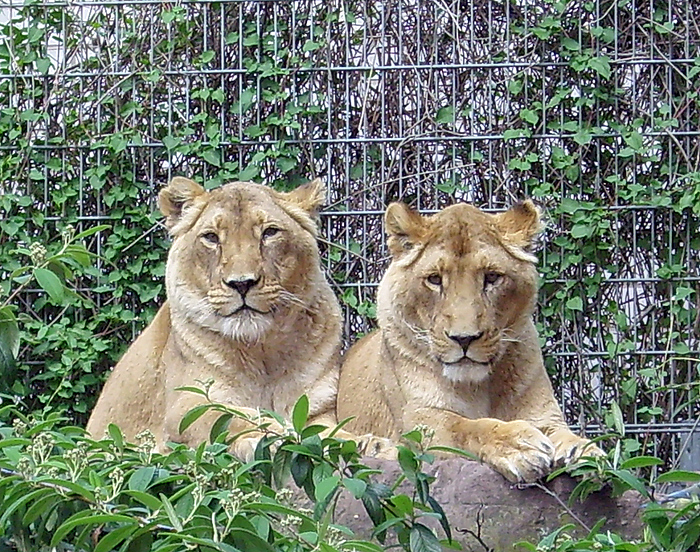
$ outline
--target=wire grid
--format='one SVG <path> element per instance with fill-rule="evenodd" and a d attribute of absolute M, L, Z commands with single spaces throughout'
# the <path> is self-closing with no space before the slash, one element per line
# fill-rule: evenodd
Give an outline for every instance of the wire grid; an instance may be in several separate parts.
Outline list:
<path fill-rule="evenodd" d="M 620 399 L 622 381 L 639 386 L 639 399 L 624 410 L 627 433 L 639 436 L 654 453 L 676 460 L 700 412 L 690 383 L 697 380 L 697 325 L 692 315 L 665 323 L 679 286 L 692 287 L 688 310 L 694 315 L 699 276 L 696 216 L 690 211 L 621 198 L 615 176 L 646 188 L 653 182 L 667 191 L 685 185 L 673 168 L 682 164 L 686 173 L 699 171 L 699 108 L 695 96 L 679 102 L 679 88 L 698 91 L 697 81 L 689 77 L 700 53 L 700 20 L 693 0 L 569 1 L 414 0 L 404 1 L 159 1 L 134 0 L 122 2 L 45 2 L 37 7 L 54 29 L 42 38 L 54 64 L 47 75 L 17 70 L 9 62 L 0 76 L 18 91 L 36 90 L 49 117 L 36 123 L 30 132 L 35 162 L 43 177 L 31 182 L 35 196 L 40 185 L 47 222 L 60 223 L 67 215 L 48 208 L 65 181 L 79 182 L 75 217 L 85 228 L 101 220 L 129 226 L 128 212 L 113 216 L 114 207 L 127 202 L 154 202 L 157 189 L 173 175 L 188 175 L 213 185 L 239 170 L 262 182 L 284 182 L 278 159 L 265 154 L 293 148 L 298 178 L 320 175 L 330 184 L 330 205 L 322 215 L 322 255 L 345 306 L 347 339 L 372 329 L 371 314 L 376 285 L 387 263 L 381 217 L 388 202 L 402 199 L 428 214 L 456 201 L 469 201 L 487 210 L 499 210 L 533 193 L 547 213 L 567 198 L 600 200 L 613 214 L 605 248 L 615 273 L 589 263 L 573 264 L 543 282 L 542 304 L 591 277 L 600 279 L 598 296 L 584 299 L 584 310 L 575 318 L 562 310 L 541 320 L 546 361 L 568 420 L 595 432 L 612 401 Z M 567 37 L 585 41 L 593 56 L 607 56 L 613 72 L 607 86 L 624 91 L 613 103 L 582 95 L 599 76 L 573 72 L 554 46 L 539 35 L 558 14 L 563 5 Z M 627 143 L 609 121 L 636 125 L 644 140 L 656 143 L 658 163 L 620 155 Z M 107 150 L 123 139 L 122 166 L 140 186 L 125 198 L 113 193 L 124 181 L 122 174 L 95 175 Z M 568 221 L 558 215 L 550 219 L 540 252 L 543 263 L 566 255 L 556 238 L 571 229 Z M 527 139 L 507 139 L 506 131 L 522 127 L 522 110 L 535 104 L 538 120 L 561 123 L 535 126 Z M 166 145 L 173 135 L 183 144 L 211 145 L 217 164 Z M 256 136 L 255 128 L 289 112 L 291 105 L 311 114 L 294 120 L 296 127 L 273 126 Z M 565 123 L 602 127 L 589 142 L 577 142 Z M 579 175 L 569 179 L 557 163 L 555 153 L 578 158 Z M 669 105 L 678 124 L 661 129 L 655 120 L 660 105 Z M 550 103 L 563 82 L 581 105 Z M 544 160 L 520 171 L 512 164 L 532 151 Z M 13 19 L 21 4 L 0 2 L 2 18 Z M 630 319 L 624 327 L 609 315 L 612 302 Z M 0 185 L 7 191 L 27 193 L 26 179 Z M 672 277 L 657 276 L 663 264 L 684 267 Z M 59 177 L 42 167 L 42 160 L 60 163 Z M 672 352 L 675 341 L 686 343 L 685 361 Z M 664 370 L 659 382 L 646 373 L 649 366 Z M 218 101 L 200 94 L 203 89 L 222 91 Z M 5 139 L 0 146 L 9 156 L 16 147 Z M 157 225 L 140 240 L 163 234 Z M 610 352 L 608 336 L 615 335 L 618 348 Z M 75 140 L 75 127 L 90 129 Z M 125 297 L 139 311 L 138 299 Z"/>

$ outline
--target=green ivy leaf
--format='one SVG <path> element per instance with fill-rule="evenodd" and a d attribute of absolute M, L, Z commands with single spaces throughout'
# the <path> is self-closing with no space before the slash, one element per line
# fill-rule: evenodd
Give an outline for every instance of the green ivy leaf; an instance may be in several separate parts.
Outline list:
<path fill-rule="evenodd" d="M 606 79 L 609 79 L 611 75 L 611 71 L 610 60 L 607 56 L 598 57 L 592 58 L 588 61 L 588 66 L 595 71 L 601 76 Z"/>
<path fill-rule="evenodd" d="M 589 130 L 581 128 L 575 133 L 573 137 L 574 141 L 580 145 L 585 145 L 589 144 L 592 140 L 593 134 Z"/>
<path fill-rule="evenodd" d="M 589 237 L 592 233 L 592 228 L 587 224 L 577 224 L 572 227 L 571 232 L 572 237 L 576 239 L 581 239 Z"/>
<path fill-rule="evenodd" d="M 570 310 L 583 311 L 583 302 L 581 297 L 573 297 L 566 301 L 566 308 Z"/>
<path fill-rule="evenodd" d="M 516 95 L 520 93 L 524 88 L 524 84 L 522 80 L 518 79 L 514 79 L 509 81 L 507 86 L 508 90 L 512 95 Z"/>
<path fill-rule="evenodd" d="M 220 151 L 213 149 L 207 149 L 202 154 L 202 158 L 209 163 L 217 167 L 221 167 L 221 162 Z"/>
<path fill-rule="evenodd" d="M 175 137 L 168 135 L 163 138 L 162 141 L 163 144 L 166 148 L 169 151 L 173 149 L 178 146 L 181 142 L 181 138 Z"/>
<path fill-rule="evenodd" d="M 453 106 L 445 106 L 438 109 L 435 120 L 439 124 L 446 124 L 453 123 L 455 111 Z"/>
<path fill-rule="evenodd" d="M 643 138 L 641 134 L 637 131 L 633 131 L 629 136 L 625 137 L 625 141 L 630 148 L 631 148 L 636 152 L 640 152 L 643 148 Z"/>
<path fill-rule="evenodd" d="M 521 109 L 519 115 L 522 120 L 531 124 L 532 125 L 536 125 L 539 120 L 539 114 L 534 110 L 525 108 Z"/>
<path fill-rule="evenodd" d="M 567 50 L 574 51 L 579 51 L 581 48 L 580 43 L 577 41 L 568 37 L 564 37 L 562 40 L 562 44 Z"/>

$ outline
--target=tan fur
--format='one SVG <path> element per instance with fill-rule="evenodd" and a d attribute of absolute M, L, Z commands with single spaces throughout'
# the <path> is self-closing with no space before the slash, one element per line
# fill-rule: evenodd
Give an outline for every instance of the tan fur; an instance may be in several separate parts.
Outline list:
<path fill-rule="evenodd" d="M 253 416 L 260 409 L 268 409 L 288 417 L 299 395 L 308 394 L 311 421 L 333 425 L 341 339 L 341 315 L 337 300 L 321 270 L 317 245 L 315 215 L 325 199 L 325 188 L 319 179 L 286 194 L 252 183 L 231 183 L 210 192 L 188 179 L 176 178 L 160 192 L 159 203 L 173 238 L 166 269 L 167 302 L 116 366 L 104 388 L 86 428 L 94 437 L 101 437 L 110 422 L 118 424 L 129 441 L 146 428 L 153 432 L 161 451 L 169 440 L 195 445 L 208 439 L 210 428 L 218 413 L 206 414 L 181 435 L 177 428 L 185 412 L 204 401 L 203 397 L 174 389 L 212 379 L 211 398 Z M 236 451 L 248 457 L 259 437 L 258 433 L 237 441 Z M 233 419 L 231 434 L 251 429 L 251 424 Z"/>
<path fill-rule="evenodd" d="M 452 205 L 432 217 L 424 217 L 399 202 L 388 206 L 385 221 L 392 261 L 379 286 L 377 301 L 379 330 L 363 338 L 350 349 L 342 366 L 339 386 L 338 417 L 356 416 L 347 428 L 395 439 L 421 423 L 436 430 L 433 443 L 462 448 L 471 452 L 512 481 L 532 481 L 548 473 L 552 466 L 570 462 L 582 454 L 601 453 L 567 428 L 544 367 L 532 314 L 536 301 L 537 273 L 530 247 L 540 228 L 539 211 L 528 200 L 499 215 L 491 215 L 467 204 Z"/>

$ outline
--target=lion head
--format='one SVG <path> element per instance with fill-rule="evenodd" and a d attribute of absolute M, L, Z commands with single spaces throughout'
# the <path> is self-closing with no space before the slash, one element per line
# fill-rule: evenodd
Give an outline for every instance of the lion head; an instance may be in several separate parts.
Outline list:
<path fill-rule="evenodd" d="M 159 205 L 173 240 L 169 253 L 166 271 L 166 287 L 173 317 L 182 316 L 203 327 L 232 339 L 252 343 L 259 341 L 271 327 L 282 329 L 292 313 L 301 309 L 313 310 L 314 293 L 325 278 L 320 270 L 316 236 L 316 215 L 325 198 L 325 187 L 318 179 L 288 193 L 277 192 L 265 186 L 247 182 L 234 182 L 209 192 L 189 179 L 176 177 L 159 194 Z"/>
<path fill-rule="evenodd" d="M 407 354 L 441 366 L 443 375 L 454 382 L 479 382 L 489 376 L 510 342 L 518 340 L 521 322 L 529 321 L 535 305 L 537 286 L 536 259 L 530 250 L 534 238 L 541 229 L 538 209 L 529 199 L 500 214 L 492 215 L 466 204 L 453 205 L 432 216 L 422 216 L 401 203 L 390 204 L 386 213 L 385 222 L 392 261 L 380 285 L 378 293 L 378 317 L 388 339 L 395 340 Z"/>

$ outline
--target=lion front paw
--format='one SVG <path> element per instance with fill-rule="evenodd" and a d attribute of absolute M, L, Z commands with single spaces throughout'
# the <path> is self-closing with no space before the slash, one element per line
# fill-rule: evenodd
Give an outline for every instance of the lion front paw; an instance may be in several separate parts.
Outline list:
<path fill-rule="evenodd" d="M 497 425 L 493 431 L 493 435 L 489 437 L 489 443 L 481 459 L 513 483 L 524 482 L 533 482 L 551 472 L 555 452 L 555 448 L 550 439 L 529 423 L 522 421 L 510 421 Z"/>
<path fill-rule="evenodd" d="M 391 460 L 396 460 L 398 452 L 397 454 L 396 444 L 389 439 L 376 436 L 372 434 L 367 434 L 357 437 L 358 450 L 363 456 L 367 456 Z"/>
<path fill-rule="evenodd" d="M 554 463 L 555 467 L 561 467 L 574 463 L 582 457 L 587 456 L 605 456 L 604 452 L 590 440 L 576 435 L 567 429 L 561 429 L 552 434 L 550 437 L 555 447 Z"/>
<path fill-rule="evenodd" d="M 255 451 L 264 434 L 259 432 L 251 432 L 236 439 L 231 443 L 230 448 L 231 453 L 244 463 L 249 463 L 255 459 Z"/>

